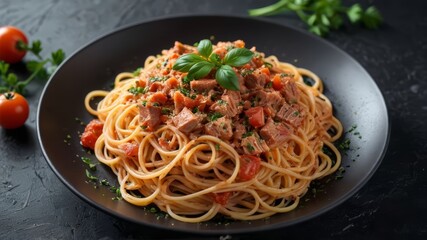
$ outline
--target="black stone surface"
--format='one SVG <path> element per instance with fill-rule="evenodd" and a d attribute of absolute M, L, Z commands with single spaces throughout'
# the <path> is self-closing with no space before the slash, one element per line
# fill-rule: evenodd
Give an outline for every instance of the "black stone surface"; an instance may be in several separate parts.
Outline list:
<path fill-rule="evenodd" d="M 427 1 L 378 0 L 360 2 L 365 5 L 371 3 L 378 7 L 385 17 L 385 23 L 377 32 L 355 27 L 348 27 L 331 34 L 327 39 L 354 57 L 374 78 L 386 100 L 392 125 L 390 143 L 384 160 L 372 179 L 354 196 L 336 208 L 318 217 L 298 225 L 266 232 L 226 236 L 200 236 L 161 230 L 133 224 L 110 216 L 92 207 L 69 191 L 48 166 L 41 152 L 36 135 L 36 111 L 44 81 L 34 81 L 28 88 L 27 98 L 31 106 L 30 116 L 25 126 L 15 130 L 0 129 L 0 239 L 201 239 L 283 239 L 287 238 L 340 239 L 425 239 L 427 235 L 427 99 L 427 13 Z M 120 27 L 156 17 L 187 14 L 218 14 L 245 15 L 247 9 L 264 6 L 276 1 L 236 0 L 164 0 L 150 1 L 126 0 L 122 1 L 102 0 L 0 0 L 0 25 L 14 25 L 24 30 L 31 40 L 41 39 L 44 44 L 43 55 L 61 47 L 68 55 L 94 39 Z M 296 17 L 288 15 L 268 17 L 276 22 L 290 24 L 300 28 L 305 27 Z M 23 66 L 18 64 L 12 68 L 21 75 L 26 74 Z M 347 5 L 356 1 L 342 1 Z"/>

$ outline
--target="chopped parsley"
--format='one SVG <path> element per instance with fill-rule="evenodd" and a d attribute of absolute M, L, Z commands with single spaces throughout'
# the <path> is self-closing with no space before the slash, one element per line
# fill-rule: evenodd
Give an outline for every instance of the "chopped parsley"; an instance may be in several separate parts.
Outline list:
<path fill-rule="evenodd" d="M 215 121 L 219 118 L 223 117 L 223 116 L 222 114 L 218 112 L 215 112 L 209 115 L 208 116 L 209 120 L 211 121 Z"/>
<path fill-rule="evenodd" d="M 342 151 L 346 151 L 350 149 L 350 143 L 351 143 L 350 139 L 346 138 L 348 139 L 346 139 L 338 145 L 339 149 L 344 150 Z"/>
<path fill-rule="evenodd" d="M 150 77 L 149 80 L 151 82 L 163 82 L 167 80 L 169 78 L 166 76 L 158 76 L 154 77 Z"/>
<path fill-rule="evenodd" d="M 241 76 L 246 77 L 246 76 L 251 74 L 255 71 L 253 70 L 247 69 L 243 69 L 241 72 Z"/>
<path fill-rule="evenodd" d="M 253 145 L 249 143 L 247 143 L 246 148 L 251 152 L 253 152 L 255 149 Z"/>
<path fill-rule="evenodd" d="M 216 102 L 220 105 L 226 105 L 229 103 L 221 99 Z"/>
<path fill-rule="evenodd" d="M 134 77 L 135 76 L 139 76 L 141 72 L 142 68 L 140 68 L 142 67 L 138 68 L 132 73 Z"/>
<path fill-rule="evenodd" d="M 242 136 L 242 138 L 245 138 L 253 135 L 253 132 L 252 131 L 249 131 L 245 132 Z"/>
<path fill-rule="evenodd" d="M 86 169 L 85 172 L 88 179 L 92 181 L 97 181 L 98 179 L 99 178 L 95 176 L 90 173 L 89 170 Z"/>
<path fill-rule="evenodd" d="M 264 62 L 264 64 L 267 68 L 271 68 L 274 66 L 272 64 L 268 62 Z"/>
<path fill-rule="evenodd" d="M 161 112 L 163 115 L 167 115 L 171 114 L 172 110 L 168 108 L 163 108 L 162 107 Z"/>
<path fill-rule="evenodd" d="M 145 88 L 139 87 L 130 87 L 132 88 L 128 89 L 128 93 L 129 92 L 136 96 L 136 95 L 141 94 L 145 94 L 148 90 L 148 89 L 146 86 Z"/>
<path fill-rule="evenodd" d="M 95 169 L 96 171 L 96 164 L 92 163 L 90 158 L 85 157 L 81 157 L 81 160 L 86 164 L 89 166 L 90 170 L 94 171 Z"/>

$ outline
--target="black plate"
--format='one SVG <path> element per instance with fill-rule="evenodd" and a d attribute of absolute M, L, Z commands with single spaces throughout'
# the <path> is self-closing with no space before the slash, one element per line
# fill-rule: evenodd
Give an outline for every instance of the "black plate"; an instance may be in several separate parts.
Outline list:
<path fill-rule="evenodd" d="M 344 52 L 327 42 L 308 33 L 297 30 L 290 27 L 256 19 L 225 16 L 188 16 L 154 20 L 126 27 L 98 39 L 79 50 L 66 60 L 54 74 L 43 91 L 38 111 L 38 135 L 43 152 L 50 166 L 64 184 L 80 197 L 96 207 L 120 218 L 151 226 L 189 232 L 209 234 L 226 234 L 265 230 L 287 226 L 310 219 L 331 209 L 350 197 L 367 182 L 379 165 L 385 153 L 389 134 L 389 122 L 385 102 L 376 84 L 366 71 L 352 58 Z M 314 71 L 324 80 L 326 94 L 334 104 L 336 115 L 343 123 L 345 129 L 350 129 L 353 125 L 357 125 L 356 130 L 345 135 L 351 142 L 351 149 L 344 154 L 343 165 L 346 170 L 343 179 L 330 182 L 325 188 L 323 194 L 316 194 L 315 198 L 309 196 L 302 200 L 304 205 L 289 213 L 279 214 L 264 220 L 231 222 L 226 224 L 214 221 L 198 224 L 183 223 L 170 218 L 166 219 L 144 208 L 134 206 L 124 201 L 112 201 L 113 194 L 105 187 L 94 188 L 93 183 L 89 183 L 85 173 L 87 166 L 77 156 L 88 156 L 95 162 L 95 157 L 85 152 L 79 144 L 78 133 L 84 130 L 76 117 L 86 122 L 93 118 L 86 111 L 83 104 L 84 97 L 89 91 L 102 88 L 107 89 L 113 81 L 115 75 L 123 71 L 131 71 L 141 66 L 148 55 L 158 54 L 162 50 L 173 46 L 175 40 L 190 44 L 214 35 L 215 40 L 228 41 L 243 39 L 249 47 L 253 46 L 269 55 L 274 54 L 280 59 Z M 105 178 L 117 186 L 116 178 L 106 166 L 99 166 L 94 175 Z"/>

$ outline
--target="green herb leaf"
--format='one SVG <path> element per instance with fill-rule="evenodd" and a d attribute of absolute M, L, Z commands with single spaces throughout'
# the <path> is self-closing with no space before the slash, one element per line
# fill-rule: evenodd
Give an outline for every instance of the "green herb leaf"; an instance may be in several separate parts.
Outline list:
<path fill-rule="evenodd" d="M 217 71 L 215 77 L 218 83 L 223 87 L 227 89 L 232 90 L 238 91 L 239 89 L 239 83 L 238 78 L 231 66 L 227 65 L 222 65 Z"/>
<path fill-rule="evenodd" d="M 130 87 L 132 88 L 128 89 L 128 92 L 132 93 L 133 95 L 144 94 L 148 91 L 148 89 L 146 86 L 145 88 L 141 87 Z"/>
<path fill-rule="evenodd" d="M 212 69 L 213 69 L 214 65 L 213 63 L 205 61 L 202 61 L 195 64 L 190 68 L 188 76 L 189 79 L 199 79 L 204 77 L 209 74 Z"/>
<path fill-rule="evenodd" d="M 365 26 L 370 29 L 375 29 L 379 27 L 379 26 L 382 22 L 382 17 L 378 10 L 374 7 L 370 6 L 372 7 L 367 8 L 362 17 L 362 21 Z"/>
<path fill-rule="evenodd" d="M 193 53 L 183 55 L 178 58 L 172 68 L 177 71 L 184 72 L 188 72 L 187 77 L 182 81 L 186 84 L 193 79 L 199 79 L 204 77 L 209 74 L 212 70 L 216 69 L 216 73 L 215 77 L 218 83 L 224 88 L 232 90 L 239 90 L 239 84 L 237 75 L 232 68 L 232 66 L 237 67 L 241 66 L 249 62 L 252 58 L 254 54 L 253 52 L 245 48 L 236 48 L 232 49 L 225 55 L 223 61 L 218 54 L 212 53 L 212 45 L 210 41 L 206 39 L 201 41 L 197 44 L 198 50 L 200 55 Z"/>
<path fill-rule="evenodd" d="M 273 4 L 265 7 L 248 10 L 249 15 L 254 16 L 266 16 L 275 15 L 284 12 L 294 12 L 300 19 L 306 23 L 310 31 L 318 35 L 323 36 L 327 34 L 332 29 L 338 29 L 343 23 L 343 16 L 347 15 L 348 19 L 351 24 L 356 24 L 360 22 L 366 27 L 372 29 L 376 28 L 382 23 L 382 18 L 376 7 L 369 7 L 364 11 L 359 4 L 355 4 L 350 7 L 345 7 L 340 0 L 318 0 L 314 1 L 310 0 L 280 0 Z"/>
<path fill-rule="evenodd" d="M 85 172 L 88 179 L 93 181 L 97 181 L 98 179 L 98 177 L 92 175 L 89 171 L 90 170 L 85 169 Z"/>
<path fill-rule="evenodd" d="M 139 76 L 141 72 L 142 68 L 140 67 L 138 68 L 135 70 L 134 70 L 132 74 L 134 75 L 132 76 Z"/>
<path fill-rule="evenodd" d="M 5 77 L 9 69 L 10 65 L 7 63 L 3 61 L 0 61 L 0 75 L 2 78 L 6 78 Z"/>
<path fill-rule="evenodd" d="M 205 40 L 201 40 L 198 45 L 197 48 L 200 55 L 206 58 L 208 58 L 212 52 L 212 50 L 213 50 L 211 41 L 207 39 L 203 39 Z"/>
<path fill-rule="evenodd" d="M 3 80 L 5 82 L 0 81 L 0 93 L 9 91 L 13 91 L 18 93 L 23 94 L 26 86 L 35 78 L 46 79 L 52 74 L 58 65 L 64 60 L 65 56 L 64 52 L 60 49 L 56 51 L 51 53 L 51 58 L 43 59 L 40 54 L 42 50 L 42 45 L 40 40 L 35 40 L 30 46 L 19 40 L 16 46 L 19 50 L 23 50 L 28 51 L 34 54 L 39 60 L 33 60 L 27 61 L 26 65 L 27 69 L 31 74 L 28 78 L 22 81 L 19 81 L 16 75 L 12 73 L 8 73 L 9 65 L 4 63 L 5 62 L 0 61 L 0 80 Z M 46 64 L 51 63 L 48 65 Z"/>
<path fill-rule="evenodd" d="M 347 14 L 348 18 L 352 23 L 356 23 L 360 21 L 363 13 L 363 11 L 362 7 L 358 4 L 354 4 L 347 10 Z"/>
<path fill-rule="evenodd" d="M 204 61 L 204 59 L 200 56 L 196 54 L 192 53 L 188 54 L 185 54 L 179 57 L 175 63 L 172 68 L 177 71 L 184 72 L 188 72 L 193 65 L 199 62 Z"/>
<path fill-rule="evenodd" d="M 52 63 L 54 65 L 58 65 L 56 66 L 60 65 L 65 58 L 65 54 L 62 49 L 58 49 L 57 51 L 51 53 Z"/>
<path fill-rule="evenodd" d="M 224 64 L 230 65 L 231 66 L 238 67 L 243 65 L 249 62 L 252 58 L 254 54 L 253 52 L 245 48 L 235 48 L 231 50 L 230 50 L 225 56 L 223 60 Z"/>
<path fill-rule="evenodd" d="M 32 52 L 32 53 L 40 58 L 41 58 L 39 54 L 43 50 L 42 45 L 40 40 L 36 40 L 32 42 L 31 46 L 28 50 Z"/>
<path fill-rule="evenodd" d="M 220 67 L 221 63 L 221 59 L 219 55 L 215 53 L 212 53 L 209 57 L 209 61 L 211 62 L 217 66 L 219 65 Z"/>
<path fill-rule="evenodd" d="M 208 117 L 210 121 L 215 121 L 219 118 L 223 117 L 223 116 L 222 114 L 218 112 L 213 112 L 215 113 L 210 114 Z"/>

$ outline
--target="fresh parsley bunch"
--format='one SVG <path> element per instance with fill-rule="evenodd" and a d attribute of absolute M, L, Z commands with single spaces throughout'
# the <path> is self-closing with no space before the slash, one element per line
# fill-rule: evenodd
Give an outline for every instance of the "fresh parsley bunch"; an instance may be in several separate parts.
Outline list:
<path fill-rule="evenodd" d="M 238 78 L 232 67 L 239 67 L 249 62 L 252 58 L 254 53 L 246 48 L 234 48 L 227 52 L 227 53 L 222 60 L 218 54 L 214 53 L 211 41 L 206 39 L 200 41 L 197 45 L 198 54 L 194 53 L 185 54 L 179 57 L 173 66 L 174 70 L 182 72 L 188 72 L 187 79 L 189 81 L 196 79 L 200 79 L 208 75 L 212 70 L 216 70 L 215 78 L 219 85 L 227 89 L 234 90 L 239 90 L 239 83 Z"/>
<path fill-rule="evenodd" d="M 41 51 L 43 50 L 42 46 L 41 41 L 37 40 L 31 43 L 31 45 L 27 45 L 21 41 L 17 45 L 18 49 L 24 50 L 30 52 L 36 56 L 37 60 L 30 60 L 26 62 L 26 68 L 31 74 L 27 79 L 20 81 L 17 75 L 13 73 L 9 72 L 10 65 L 6 62 L 0 61 L 0 93 L 12 91 L 23 94 L 26 86 L 35 78 L 46 79 L 49 77 L 65 58 L 65 54 L 62 49 L 52 52 L 50 57 L 45 59 L 40 55 Z"/>
<path fill-rule="evenodd" d="M 254 16 L 269 16 L 278 14 L 284 12 L 295 12 L 301 20 L 303 20 L 308 26 L 310 31 L 320 36 L 324 36 L 332 29 L 339 29 L 344 23 L 345 15 L 351 24 L 361 24 L 370 29 L 377 29 L 382 22 L 382 17 L 379 11 L 373 6 L 363 9 L 360 4 L 355 4 L 349 7 L 345 7 L 340 0 L 280 0 L 274 4 L 261 8 L 249 10 L 249 15 Z"/>

